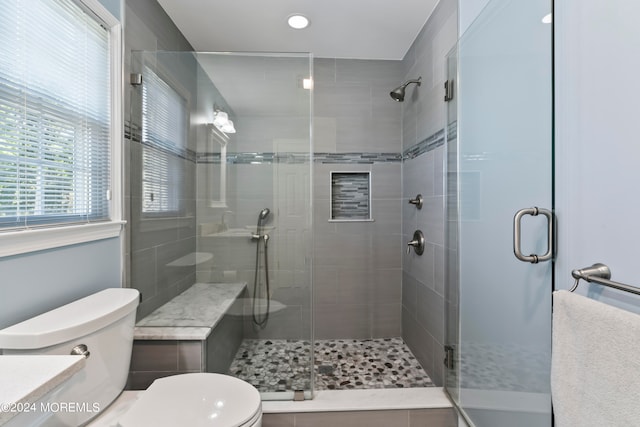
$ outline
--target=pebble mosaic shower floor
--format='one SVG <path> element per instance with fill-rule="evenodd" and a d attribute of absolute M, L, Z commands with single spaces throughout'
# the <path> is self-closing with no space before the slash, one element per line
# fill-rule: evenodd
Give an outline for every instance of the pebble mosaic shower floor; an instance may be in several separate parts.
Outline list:
<path fill-rule="evenodd" d="M 434 386 L 431 380 L 401 338 L 388 338 L 367 340 L 316 340 L 315 353 L 315 390 L 427 387 Z M 230 374 L 238 377 L 252 384 L 262 392 L 271 392 L 309 389 L 309 365 L 310 343 L 306 341 L 292 340 L 244 340 L 229 370 Z"/>

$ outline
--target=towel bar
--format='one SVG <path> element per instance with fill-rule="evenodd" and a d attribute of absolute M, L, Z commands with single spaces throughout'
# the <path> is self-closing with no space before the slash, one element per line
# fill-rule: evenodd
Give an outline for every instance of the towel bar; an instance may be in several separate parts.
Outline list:
<path fill-rule="evenodd" d="M 579 283 L 580 279 L 582 279 L 588 282 L 594 282 L 609 287 L 639 295 L 640 295 L 640 288 L 633 286 L 609 280 L 611 276 L 611 271 L 608 266 L 601 263 L 596 263 L 589 267 L 577 270 L 573 270 L 571 274 L 576 280 L 570 291 L 571 292 L 575 291 Z"/>

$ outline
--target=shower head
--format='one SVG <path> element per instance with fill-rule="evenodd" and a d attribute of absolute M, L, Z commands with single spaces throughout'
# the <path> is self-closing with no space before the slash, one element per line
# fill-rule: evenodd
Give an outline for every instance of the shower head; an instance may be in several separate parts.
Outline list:
<path fill-rule="evenodd" d="M 405 93 L 405 89 L 409 84 L 416 83 L 418 87 L 419 86 L 421 85 L 421 77 L 419 77 L 419 78 L 411 80 L 409 80 L 397 88 L 391 91 L 390 94 L 391 98 L 398 102 L 402 102 L 404 101 Z"/>
<path fill-rule="evenodd" d="M 258 224 L 261 225 L 262 225 L 270 213 L 270 209 L 268 208 L 264 208 L 259 214 L 258 220 Z"/>

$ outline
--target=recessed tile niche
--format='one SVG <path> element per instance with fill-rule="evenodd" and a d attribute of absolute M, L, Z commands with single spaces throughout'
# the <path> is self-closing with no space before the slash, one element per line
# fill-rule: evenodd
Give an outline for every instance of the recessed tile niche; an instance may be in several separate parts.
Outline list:
<path fill-rule="evenodd" d="M 330 221 L 372 221 L 371 212 L 371 177 L 370 172 L 331 172 L 331 212 Z"/>

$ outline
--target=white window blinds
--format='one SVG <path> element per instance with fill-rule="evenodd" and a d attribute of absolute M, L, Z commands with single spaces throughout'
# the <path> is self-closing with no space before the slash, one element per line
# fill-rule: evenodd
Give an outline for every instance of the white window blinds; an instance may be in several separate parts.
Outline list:
<path fill-rule="evenodd" d="M 142 212 L 149 215 L 176 215 L 180 213 L 182 180 L 181 163 L 186 151 L 188 114 L 187 101 L 172 87 L 149 68 L 145 65 L 143 75 L 142 114 L 143 167 L 142 176 L 142 185 L 143 197 Z"/>
<path fill-rule="evenodd" d="M 0 5 L 0 227 L 8 230 L 44 225 L 109 220 L 110 156 L 110 69 L 109 32 L 72 0 L 1 0 Z"/>

